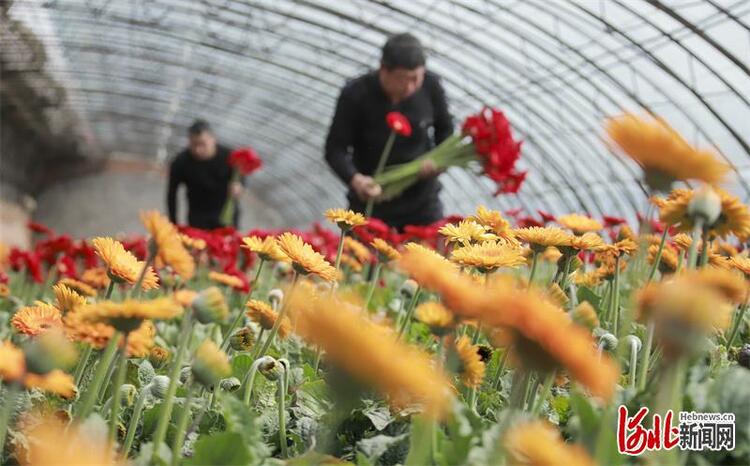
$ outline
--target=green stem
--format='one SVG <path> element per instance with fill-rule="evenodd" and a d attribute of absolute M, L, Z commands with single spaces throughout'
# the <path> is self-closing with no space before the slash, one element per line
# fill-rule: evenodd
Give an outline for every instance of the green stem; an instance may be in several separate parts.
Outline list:
<path fill-rule="evenodd" d="M 226 350 L 229 344 L 232 333 L 237 326 L 241 321 L 244 316 L 243 309 L 241 309 L 238 315 L 232 323 L 224 337 L 224 338 L 220 347 L 221 350 Z M 257 286 L 258 281 L 264 265 L 265 261 L 264 259 L 260 259 L 259 265 L 256 271 L 253 279 L 251 283 L 251 288 L 245 300 L 250 300 Z"/>
<path fill-rule="evenodd" d="M 257 373 L 259 367 L 265 360 L 269 360 L 271 357 L 262 357 L 257 359 L 252 363 L 251 367 L 246 374 L 243 381 L 243 401 L 245 405 L 249 407 L 253 389 L 255 377 Z"/>
<path fill-rule="evenodd" d="M 649 321 L 647 325 L 647 332 L 645 345 L 642 349 L 640 365 L 638 369 L 639 370 L 638 387 L 639 391 L 643 391 L 645 389 L 646 385 L 649 368 L 649 359 L 654 338 L 655 325 L 653 321 Z"/>
<path fill-rule="evenodd" d="M 119 351 L 119 360 L 113 388 L 113 400 L 111 408 L 109 432 L 109 441 L 116 444 L 117 437 L 116 439 L 119 412 L 122 396 L 121 388 L 125 381 L 127 365 L 127 357 L 126 353 L 128 333 L 125 333 L 123 339 L 123 344 Z"/>
<path fill-rule="evenodd" d="M 613 284 L 613 292 L 610 303 L 611 305 L 611 310 L 610 314 L 612 319 L 612 334 L 618 337 L 619 311 L 619 294 L 620 272 L 620 256 L 618 255 L 615 261 L 615 266 Z"/>
<path fill-rule="evenodd" d="M 121 451 L 121 456 L 124 460 L 128 457 L 140 419 L 144 406 L 147 393 L 150 389 L 150 385 L 146 385 L 140 390 L 132 413 L 124 442 Z"/>
<path fill-rule="evenodd" d="M 15 382 L 8 385 L 6 389 L 3 405 L 0 409 L 0 460 L 4 465 L 3 458 L 3 447 L 5 443 L 6 436 L 10 421 L 16 406 L 16 401 L 18 396 L 21 391 L 21 388 L 19 384 Z"/>
<path fill-rule="evenodd" d="M 76 386 L 80 386 L 81 380 L 86 367 L 90 356 L 92 352 L 92 346 L 87 344 L 86 344 L 84 349 L 79 359 L 74 375 L 74 382 Z"/>
<path fill-rule="evenodd" d="M 500 386 L 501 380 L 510 351 L 510 348 L 507 348 L 504 353 L 498 365 L 498 368 L 496 372 L 495 379 L 493 386 L 495 390 L 499 390 Z"/>
<path fill-rule="evenodd" d="M 698 217 L 695 222 L 692 234 L 692 241 L 688 251 L 687 268 L 691 269 L 695 268 L 697 259 L 696 254 L 697 246 L 700 239 L 701 234 L 703 225 L 703 219 L 700 217 Z"/>
<path fill-rule="evenodd" d="M 341 229 L 335 262 L 335 268 L 338 272 L 340 269 L 341 259 L 343 251 L 344 243 L 344 239 L 346 234 L 346 230 Z M 332 291 L 335 288 L 331 287 Z"/>
<path fill-rule="evenodd" d="M 633 340 L 631 343 L 630 354 L 630 365 L 629 370 L 630 388 L 635 389 L 636 385 L 637 377 L 637 365 L 638 357 L 637 340 Z"/>
<path fill-rule="evenodd" d="M 145 276 L 148 270 L 154 262 L 158 249 L 154 242 L 153 237 L 149 244 L 149 254 L 143 268 L 140 273 L 138 278 L 133 287 L 130 291 L 129 296 L 134 296 L 139 297 L 142 291 L 141 286 Z"/>
<path fill-rule="evenodd" d="M 189 381 L 188 383 L 187 392 L 182 410 L 176 424 L 176 432 L 173 440 L 171 466 L 176 466 L 181 458 L 182 454 L 182 447 L 186 434 L 186 430 L 190 417 L 191 409 L 190 405 L 193 398 L 195 388 Z M 216 386 L 215 390 L 219 388 Z"/>
<path fill-rule="evenodd" d="M 471 341 L 472 345 L 476 345 L 479 339 L 480 333 L 481 335 L 482 326 L 481 322 L 478 322 L 475 328 L 475 330 Z"/>
<path fill-rule="evenodd" d="M 391 131 L 380 157 L 377 167 L 373 175 L 374 178 L 381 174 L 386 164 L 393 146 L 395 139 L 396 134 L 395 131 Z M 365 216 L 370 218 L 374 206 L 375 198 L 370 198 L 367 203 L 365 211 Z"/>
<path fill-rule="evenodd" d="M 153 438 L 153 450 L 152 463 L 155 463 L 162 443 L 164 441 L 171 416 L 180 372 L 182 363 L 192 332 L 191 319 L 192 315 L 189 312 L 184 314 L 179 338 L 178 347 L 174 359 L 170 368 L 169 377 L 170 379 L 167 391 L 160 412 L 155 432 Z"/>
<path fill-rule="evenodd" d="M 284 300 L 282 307 L 266 340 L 257 357 L 259 358 L 264 356 L 270 347 L 286 314 L 288 308 L 288 304 L 291 300 L 292 295 L 294 292 L 298 279 L 298 275 L 295 271 L 288 295 Z"/>
<path fill-rule="evenodd" d="M 532 284 L 533 286 L 533 281 L 535 277 L 538 266 L 538 259 L 539 253 L 535 249 L 532 254 L 532 261 L 531 268 L 528 280 L 528 284 L 527 288 L 531 288 Z"/>
<path fill-rule="evenodd" d="M 110 339 L 97 366 L 94 376 L 80 402 L 81 403 L 76 418 L 81 419 L 85 419 L 91 412 L 98 398 L 100 388 L 109 370 L 111 364 L 115 356 L 119 339 L 121 334 L 119 332 L 115 332 Z"/>
<path fill-rule="evenodd" d="M 532 416 L 537 416 L 541 410 L 542 406 L 543 406 L 546 399 L 549 395 L 555 378 L 555 371 L 552 371 L 545 379 L 540 396 L 534 404 L 531 412 Z"/>
<path fill-rule="evenodd" d="M 527 370 L 520 368 L 514 373 L 509 402 L 510 409 L 519 410 L 523 410 L 525 406 L 525 399 L 531 380 L 531 373 Z"/>
<path fill-rule="evenodd" d="M 651 282 L 653 279 L 660 263 L 669 229 L 669 226 L 665 226 L 663 234 L 662 234 L 658 250 L 648 276 L 647 283 Z"/>
<path fill-rule="evenodd" d="M 726 347 L 727 349 L 731 348 L 734 341 L 744 321 L 744 317 L 746 312 L 748 308 L 748 300 L 747 297 L 740 310 L 738 315 L 733 325 L 732 330 L 728 339 Z"/>
<path fill-rule="evenodd" d="M 365 302 L 364 307 L 365 310 L 369 310 L 369 306 L 371 302 L 377 282 L 378 282 L 382 264 L 380 261 L 377 261 L 375 267 L 374 271 L 369 284 Z"/>
<path fill-rule="evenodd" d="M 110 299 L 114 289 L 115 284 L 114 280 L 110 279 L 110 282 L 107 289 L 104 300 L 108 300 Z"/>
<path fill-rule="evenodd" d="M 703 233 L 704 241 L 703 240 L 704 247 L 702 248 L 699 263 L 699 265 L 701 268 L 706 266 L 708 262 L 709 252 L 711 249 L 713 243 L 706 240 L 707 233 L 704 229 Z"/>
<path fill-rule="evenodd" d="M 278 399 L 277 404 L 279 428 L 279 438 L 282 458 L 288 458 L 287 444 L 286 425 L 285 397 L 287 392 L 288 370 L 285 363 L 281 363 L 281 365 L 284 369 L 282 376 L 277 380 L 278 392 Z"/>
<path fill-rule="evenodd" d="M 415 292 L 410 302 L 402 325 L 399 331 L 397 339 L 399 341 L 401 337 L 412 318 L 417 302 L 421 293 L 421 288 L 418 288 Z"/>

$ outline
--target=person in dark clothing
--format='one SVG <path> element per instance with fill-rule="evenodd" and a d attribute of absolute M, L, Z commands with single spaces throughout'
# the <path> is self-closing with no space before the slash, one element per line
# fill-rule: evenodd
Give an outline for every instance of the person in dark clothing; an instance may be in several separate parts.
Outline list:
<path fill-rule="evenodd" d="M 167 200 L 169 218 L 174 224 L 177 220 L 177 189 L 181 183 L 187 187 L 188 209 L 188 224 L 192 227 L 207 229 L 221 228 L 220 213 L 229 195 L 237 197 L 242 193 L 242 183 L 231 183 L 232 170 L 228 163 L 230 149 L 218 143 L 209 124 L 202 120 L 196 120 L 188 129 L 189 146 L 177 155 L 170 164 Z M 239 207 L 235 208 L 234 227 L 238 227 L 239 217 Z"/>
<path fill-rule="evenodd" d="M 396 110 L 408 118 L 413 130 L 411 137 L 397 137 L 386 165 L 396 165 L 414 160 L 450 136 L 453 131 L 453 124 L 439 76 L 425 69 L 425 52 L 419 41 L 409 33 L 392 36 L 383 47 L 380 67 L 347 83 L 340 94 L 325 146 L 325 159 L 340 179 L 350 187 L 347 196 L 352 210 L 364 212 L 367 201 L 379 195 L 381 190 L 372 177 L 391 130 L 386 123 L 386 114 Z M 406 225 L 424 225 L 443 218 L 443 208 L 438 196 L 441 186 L 437 178 L 439 174 L 432 163 L 426 162 L 420 172 L 421 180 L 397 198 L 375 204 L 372 215 L 399 229 Z"/>

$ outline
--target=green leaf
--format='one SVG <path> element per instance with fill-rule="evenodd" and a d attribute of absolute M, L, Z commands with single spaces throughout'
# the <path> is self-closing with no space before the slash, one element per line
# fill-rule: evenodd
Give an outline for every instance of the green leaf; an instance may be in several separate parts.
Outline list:
<path fill-rule="evenodd" d="M 374 403 L 373 403 L 362 411 L 363 415 L 367 417 L 370 420 L 377 431 L 382 431 L 386 427 L 394 420 L 391 415 L 390 410 L 386 406 Z"/>
<path fill-rule="evenodd" d="M 143 387 L 149 383 L 150 383 L 156 374 L 154 369 L 152 365 L 148 359 L 144 359 L 139 365 L 137 375 L 139 384 L 138 387 Z"/>
<path fill-rule="evenodd" d="M 231 361 L 232 376 L 237 378 L 242 381 L 249 370 L 253 362 L 252 357 L 248 354 L 242 353 L 234 355 Z"/>
<path fill-rule="evenodd" d="M 403 434 L 395 437 L 384 435 L 379 435 L 369 438 L 361 440 L 357 443 L 357 448 L 369 459 L 368 463 L 362 463 L 358 461 L 359 464 L 375 464 L 382 455 L 391 448 L 406 439 L 407 434 Z"/>
<path fill-rule="evenodd" d="M 236 465 L 240 466 L 250 464 L 253 459 L 247 447 L 241 434 L 234 432 L 222 432 L 215 434 L 199 438 L 195 445 L 193 457 L 185 463 L 189 465 L 213 465 L 217 466 Z"/>
<path fill-rule="evenodd" d="M 580 286 L 577 291 L 577 298 L 579 303 L 584 301 L 588 301 L 596 310 L 601 311 L 601 297 L 597 295 L 594 291 L 586 287 Z"/>
<path fill-rule="evenodd" d="M 412 418 L 412 427 L 410 441 L 410 447 L 408 455 L 405 462 L 405 466 L 422 466 L 431 463 L 431 458 L 432 434 L 434 422 L 420 416 Z"/>

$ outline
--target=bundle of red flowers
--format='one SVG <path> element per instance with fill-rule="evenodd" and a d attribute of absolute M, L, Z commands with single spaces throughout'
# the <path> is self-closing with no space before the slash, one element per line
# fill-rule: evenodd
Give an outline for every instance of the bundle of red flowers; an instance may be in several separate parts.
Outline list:
<path fill-rule="evenodd" d="M 260 169 L 262 165 L 262 161 L 254 150 L 249 147 L 242 147 L 231 152 L 227 162 L 232 168 L 232 172 L 231 183 L 239 182 L 240 176 L 248 175 Z M 232 225 L 235 211 L 235 198 L 229 194 L 220 215 L 220 222 L 225 226 Z"/>
<path fill-rule="evenodd" d="M 411 162 L 389 168 L 374 177 L 383 190 L 382 200 L 392 199 L 417 182 L 421 166 L 426 161 L 431 161 L 437 169 L 442 170 L 452 166 L 467 166 L 474 162 L 479 162 L 483 173 L 498 184 L 495 195 L 518 192 L 527 174 L 516 169 L 516 163 L 520 157 L 521 142 L 514 139 L 509 121 L 502 112 L 496 109 L 484 108 L 481 112 L 467 117 L 462 126 L 462 132 L 447 139 L 431 151 Z M 396 131 L 390 120 L 389 125 Z"/>

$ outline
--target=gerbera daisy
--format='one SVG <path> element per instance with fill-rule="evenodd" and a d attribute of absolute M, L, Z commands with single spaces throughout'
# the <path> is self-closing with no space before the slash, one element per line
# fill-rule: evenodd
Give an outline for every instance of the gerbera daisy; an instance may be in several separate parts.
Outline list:
<path fill-rule="evenodd" d="M 338 225 L 339 228 L 344 231 L 348 231 L 355 227 L 363 225 L 367 223 L 366 218 L 361 214 L 345 209 L 338 208 L 334 209 L 328 209 L 324 215 L 330 221 Z"/>
<path fill-rule="evenodd" d="M 314 251 L 312 247 L 304 242 L 299 236 L 287 232 L 280 235 L 277 239 L 279 247 L 289 258 L 292 262 L 295 271 L 303 275 L 313 274 L 328 282 L 336 280 L 338 274 L 336 269 L 320 254 Z"/>
<path fill-rule="evenodd" d="M 733 234 L 743 241 L 750 236 L 750 209 L 736 197 L 723 190 L 716 188 L 717 193 L 721 201 L 721 213 L 718 219 L 708 229 L 709 237 L 719 237 L 724 238 L 731 234 Z M 691 190 L 674 190 L 674 194 L 663 206 L 660 210 L 660 220 L 669 225 L 675 225 L 677 229 L 683 232 L 692 231 L 694 227 L 694 220 L 688 212 L 688 207 L 696 192 Z"/>
<path fill-rule="evenodd" d="M 448 411 L 450 404 L 450 385 L 446 376 L 435 367 L 429 356 L 413 347 L 399 342 L 387 333 L 374 329 L 375 325 L 361 314 L 342 307 L 339 301 L 326 295 L 314 297 L 308 288 L 302 288 L 290 298 L 290 308 L 294 315 L 298 333 L 308 342 L 325 350 L 327 359 L 367 386 L 372 386 L 397 406 L 403 406 L 409 403 L 420 402 L 428 414 L 440 417 Z"/>
<path fill-rule="evenodd" d="M 572 237 L 569 248 L 571 248 L 577 251 L 597 251 L 606 247 L 605 243 L 599 235 L 595 233 L 585 233 L 581 235 Z M 559 247 L 565 251 L 565 246 Z"/>
<path fill-rule="evenodd" d="M 101 267 L 95 267 L 93 268 L 87 269 L 82 273 L 81 277 L 81 281 L 90 286 L 96 289 L 104 289 L 110 285 L 110 279 L 105 268 Z"/>
<path fill-rule="evenodd" d="M 600 323 L 596 312 L 593 306 L 587 301 L 583 301 L 573 310 L 573 320 L 580 325 L 592 330 L 600 325 Z"/>
<path fill-rule="evenodd" d="M 128 335 L 126 353 L 127 357 L 132 358 L 143 358 L 149 355 L 155 344 L 156 328 L 152 321 L 145 319 L 139 327 Z"/>
<path fill-rule="evenodd" d="M 393 260 L 397 260 L 400 256 L 400 253 L 393 247 L 384 240 L 380 238 L 375 238 L 370 244 L 378 253 L 378 259 L 382 262 L 388 262 Z"/>
<path fill-rule="evenodd" d="M 676 271 L 678 266 L 679 261 L 678 252 L 671 246 L 665 243 L 661 256 L 659 264 L 659 268 L 662 273 L 672 273 Z M 648 249 L 648 255 L 647 259 L 648 263 L 653 265 L 654 262 L 658 253 L 659 247 L 658 245 L 651 245 Z"/>
<path fill-rule="evenodd" d="M 73 399 L 77 393 L 77 389 L 72 376 L 59 369 L 55 369 L 43 375 L 28 373 L 24 378 L 23 382 L 25 387 L 30 389 L 35 388 L 45 392 L 57 395 L 68 400 Z"/>
<path fill-rule="evenodd" d="M 464 267 L 476 267 L 482 272 L 492 272 L 502 267 L 510 267 L 514 268 L 526 263 L 526 259 L 523 255 L 521 249 L 517 247 L 506 243 L 490 241 L 487 241 L 480 244 L 472 244 L 454 249 L 451 254 L 451 260 Z"/>
<path fill-rule="evenodd" d="M 61 284 L 73 290 L 86 297 L 93 297 L 97 294 L 96 290 L 86 283 L 70 278 L 63 278 L 56 283 Z"/>
<path fill-rule="evenodd" d="M 446 307 L 436 302 L 425 302 L 417 307 L 415 311 L 415 317 L 421 322 L 428 326 L 435 335 L 442 336 L 451 330 L 456 324 L 454 316 Z"/>
<path fill-rule="evenodd" d="M 637 243 L 630 239 L 624 239 L 611 244 L 606 244 L 602 246 L 599 250 L 603 252 L 608 253 L 616 257 L 622 255 L 631 255 L 637 251 L 638 247 Z"/>
<path fill-rule="evenodd" d="M 479 387 L 482 383 L 485 374 L 486 366 L 480 355 L 478 346 L 471 344 L 471 340 L 468 337 L 462 336 L 456 342 L 455 348 L 460 364 L 458 372 L 462 383 L 467 387 L 472 388 Z"/>
<path fill-rule="evenodd" d="M 216 385 L 221 379 L 230 375 L 232 371 L 227 355 L 211 340 L 206 340 L 197 349 L 191 366 L 193 375 L 197 381 L 206 387 L 210 387 Z"/>
<path fill-rule="evenodd" d="M 258 300 L 249 300 L 246 304 L 246 314 L 250 319 L 259 324 L 262 329 L 267 330 L 271 330 L 278 318 L 278 314 L 268 303 Z M 278 330 L 278 334 L 280 338 L 285 338 L 291 331 L 292 325 L 290 319 L 285 316 L 282 321 Z"/>
<path fill-rule="evenodd" d="M 563 306 L 568 303 L 569 299 L 565 292 L 557 283 L 553 283 L 546 289 L 546 295 L 550 302 L 558 306 Z"/>
<path fill-rule="evenodd" d="M 557 223 L 573 231 L 576 235 L 580 235 L 586 233 L 599 231 L 603 228 L 602 224 L 598 221 L 586 216 L 578 214 L 567 214 L 569 215 L 564 215 L 557 218 Z"/>
<path fill-rule="evenodd" d="M 511 224 L 505 219 L 499 211 L 489 209 L 482 205 L 478 205 L 475 216 L 468 218 L 478 223 L 499 237 L 511 243 L 517 243 Z"/>
<path fill-rule="evenodd" d="M 254 236 L 242 238 L 243 245 L 241 247 L 257 254 L 260 259 L 268 261 L 285 262 L 289 260 L 289 259 L 279 247 L 277 242 L 273 236 L 267 236 L 264 238 Z"/>
<path fill-rule="evenodd" d="M 239 277 L 232 275 L 218 272 L 214 271 L 209 271 L 208 278 L 213 281 L 236 289 L 243 289 L 245 285 L 243 281 Z"/>
<path fill-rule="evenodd" d="M 158 257 L 184 279 L 188 280 L 193 277 L 195 270 L 195 264 L 193 256 L 186 250 L 175 226 L 165 217 L 157 211 L 141 212 L 141 220 L 150 235 L 158 250 Z"/>
<path fill-rule="evenodd" d="M 130 332 L 141 326 L 143 320 L 152 319 L 171 319 L 181 314 L 183 309 L 173 298 L 158 298 L 153 300 L 141 301 L 128 299 L 122 302 L 104 301 L 81 307 L 78 312 L 81 320 L 92 324 L 103 323 L 114 327 L 123 332 Z"/>
<path fill-rule="evenodd" d="M 741 275 L 729 270 L 718 268 L 704 268 L 687 270 L 680 275 L 679 279 L 689 285 L 706 286 L 713 289 L 721 294 L 727 300 L 738 304 L 744 302 L 747 296 L 748 286 L 746 282 Z"/>
<path fill-rule="evenodd" d="M 29 306 L 23 307 L 16 312 L 11 319 L 12 326 L 20 333 L 29 336 L 36 336 L 52 329 L 62 329 L 62 315 L 59 309 L 49 304 L 40 301 L 36 301 L 33 306 Z"/>
<path fill-rule="evenodd" d="M 550 247 L 561 247 L 570 246 L 573 236 L 569 233 L 557 227 L 528 227 L 530 228 L 515 229 L 514 233 L 517 239 L 528 244 L 534 251 L 541 252 Z"/>
<path fill-rule="evenodd" d="M 559 465 L 594 466 L 594 462 L 583 448 L 577 445 L 570 445 L 562 439 L 558 430 L 544 421 L 530 421 L 514 427 L 507 432 L 503 439 L 503 446 L 507 454 L 509 464 L 521 466 L 555 466 Z"/>
<path fill-rule="evenodd" d="M 195 250 L 202 250 L 206 248 L 206 244 L 205 240 L 198 238 L 194 238 L 188 235 L 179 232 L 179 236 L 182 242 L 187 248 Z"/>
<path fill-rule="evenodd" d="M 352 271 L 358 273 L 362 271 L 363 267 L 361 263 L 354 257 L 346 253 L 343 253 L 340 258 L 341 264 L 347 266 Z"/>
<path fill-rule="evenodd" d="M 55 295 L 58 309 L 63 313 L 71 311 L 77 307 L 85 304 L 87 299 L 70 288 L 62 284 L 58 284 L 52 287 Z"/>
<path fill-rule="evenodd" d="M 344 238 L 344 251 L 350 252 L 361 263 L 365 263 L 370 262 L 371 258 L 371 254 L 367 246 L 352 238 L 348 236 Z"/>
<path fill-rule="evenodd" d="M 176 301 L 182 306 L 186 309 L 192 305 L 193 301 L 198 295 L 196 291 L 188 289 L 181 289 L 174 292 L 173 296 Z"/>
<path fill-rule="evenodd" d="M 107 266 L 108 272 L 111 278 L 117 281 L 135 284 L 145 266 L 145 262 L 137 260 L 135 256 L 124 248 L 120 242 L 108 237 L 97 237 L 92 240 L 93 245 L 97 254 Z M 158 287 L 157 277 L 152 267 L 149 266 L 141 284 L 141 289 L 146 290 L 153 289 Z"/>
<path fill-rule="evenodd" d="M 25 358 L 22 350 L 13 345 L 10 341 L 7 340 L 0 343 L 0 380 L 7 382 L 19 380 L 25 372 Z"/>
<path fill-rule="evenodd" d="M 590 288 L 594 288 L 600 284 L 602 280 L 602 276 L 595 270 L 592 270 L 587 272 L 577 271 L 573 274 L 573 278 L 574 282 L 577 286 L 582 286 Z"/>
<path fill-rule="evenodd" d="M 735 255 L 729 259 L 730 266 L 744 274 L 746 278 L 750 278 L 750 260 L 747 256 L 741 255 Z"/>
<path fill-rule="evenodd" d="M 492 233 L 487 232 L 486 228 L 473 220 L 463 220 L 456 224 L 446 224 L 437 231 L 443 235 L 448 243 L 457 243 L 465 246 L 474 242 L 485 241 L 491 241 L 499 238 Z"/>
<path fill-rule="evenodd" d="M 729 166 L 719 161 L 711 151 L 694 148 L 661 119 L 646 120 L 631 114 L 627 114 L 621 117 L 610 120 L 607 125 L 607 134 L 629 157 L 642 166 L 648 177 L 652 174 L 658 177 L 667 177 L 671 179 L 684 180 L 694 179 L 713 184 L 721 182 L 729 170 Z"/>

